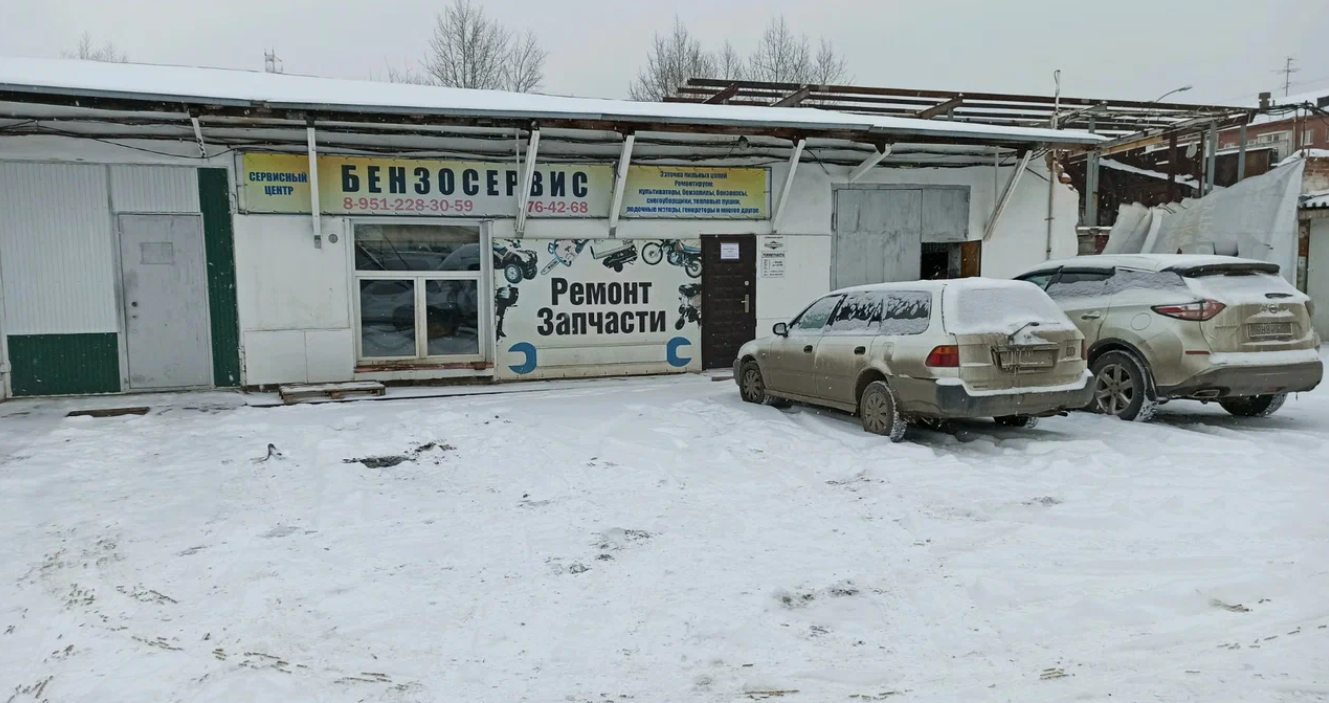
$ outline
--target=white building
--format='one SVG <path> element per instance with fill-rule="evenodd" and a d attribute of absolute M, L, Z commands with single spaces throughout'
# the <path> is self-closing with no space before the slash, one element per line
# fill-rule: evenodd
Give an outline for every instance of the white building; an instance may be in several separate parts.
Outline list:
<path fill-rule="evenodd" d="M 48 60 L 0 59 L 0 391 L 4 397 L 350 381 L 497 380 L 691 371 L 730 364 L 738 345 L 797 313 L 808 300 L 836 286 L 968 274 L 1002 277 L 1049 257 L 1074 256 L 1077 194 L 1047 172 L 1044 150 L 1080 150 L 1097 139 L 1085 133 L 855 114 L 809 109 L 621 102 L 358 82 L 234 71 Z"/>

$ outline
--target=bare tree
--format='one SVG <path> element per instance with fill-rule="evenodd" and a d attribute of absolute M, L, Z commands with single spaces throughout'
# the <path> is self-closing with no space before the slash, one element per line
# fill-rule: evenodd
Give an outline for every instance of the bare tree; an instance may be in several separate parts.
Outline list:
<path fill-rule="evenodd" d="M 726 40 L 723 47 L 715 59 L 715 77 L 728 80 L 743 80 L 745 72 L 745 60 L 734 48 L 730 42 Z"/>
<path fill-rule="evenodd" d="M 82 35 L 74 51 L 63 51 L 62 56 L 66 58 L 118 63 L 124 63 L 129 60 L 125 53 L 118 50 L 114 43 L 108 40 L 99 47 L 94 46 L 91 34 L 85 31 Z"/>
<path fill-rule="evenodd" d="M 674 94 L 687 79 L 694 77 L 709 77 L 715 74 L 715 60 L 703 50 L 699 41 L 692 35 L 676 15 L 671 33 L 665 37 L 656 32 L 647 60 L 647 66 L 640 71 L 638 77 L 629 87 L 629 93 L 632 99 L 642 101 L 660 101 L 666 96 Z"/>
<path fill-rule="evenodd" d="M 822 85 L 844 83 L 850 80 L 847 61 L 842 55 L 838 54 L 829 40 L 822 37 L 818 51 L 813 61 L 811 74 L 809 82 Z"/>
<path fill-rule="evenodd" d="M 506 89 L 515 92 L 529 92 L 538 87 L 543 78 L 543 67 L 547 52 L 541 48 L 534 32 L 529 30 L 524 35 L 513 39 L 505 66 L 505 75 L 504 80 Z"/>
<path fill-rule="evenodd" d="M 754 80 L 776 82 L 803 82 L 811 72 L 812 59 L 807 35 L 796 35 L 789 27 L 783 16 L 778 16 L 769 23 L 755 49 L 749 58 L 749 75 Z"/>
<path fill-rule="evenodd" d="M 386 82 L 407 84 L 426 85 L 436 85 L 431 75 L 417 73 L 409 68 L 397 69 L 390 65 L 387 67 Z"/>
<path fill-rule="evenodd" d="M 831 42 L 823 38 L 815 55 L 811 48 L 809 38 L 805 33 L 797 34 L 791 30 L 783 16 L 778 16 L 769 23 L 757 47 L 749 57 L 747 77 L 753 80 L 779 82 L 824 84 L 842 82 L 848 79 L 847 62 L 835 49 Z"/>
<path fill-rule="evenodd" d="M 388 79 L 395 82 L 426 83 L 448 87 L 483 89 L 502 89 L 528 92 L 538 87 L 543 79 L 543 65 L 547 54 L 541 47 L 533 31 L 517 36 L 498 21 L 487 16 L 482 6 L 471 4 L 470 0 L 456 0 L 437 16 L 429 54 L 422 63 L 426 76 L 418 76 L 408 69 L 401 71 L 390 69 Z"/>

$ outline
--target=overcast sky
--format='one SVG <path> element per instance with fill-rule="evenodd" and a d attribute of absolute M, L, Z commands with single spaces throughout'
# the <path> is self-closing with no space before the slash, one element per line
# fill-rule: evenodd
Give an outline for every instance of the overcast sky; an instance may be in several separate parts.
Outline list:
<path fill-rule="evenodd" d="M 542 93 L 625 98 L 627 86 L 644 60 L 653 31 L 667 29 L 676 13 L 709 47 L 718 47 L 727 36 L 741 52 L 752 48 L 771 13 L 782 13 L 794 28 L 832 40 L 848 59 L 854 84 L 955 90 L 1052 93 L 1052 70 L 1061 68 L 1064 95 L 1149 100 L 1172 88 L 1192 83 L 1194 90 L 1173 99 L 1218 103 L 1252 102 L 1259 91 L 1281 89 L 1282 76 L 1275 71 L 1292 54 L 1302 71 L 1293 75 L 1293 93 L 1329 88 L 1329 7 L 1324 0 L 908 0 L 768 0 L 762 4 L 735 0 L 679 0 L 647 3 L 628 0 L 481 0 L 487 11 L 513 28 L 535 30 L 549 53 Z M 416 66 L 425 49 L 439 0 L 226 0 L 219 2 L 168 0 L 0 0 L 0 54 L 56 58 L 87 30 L 98 40 L 111 39 L 136 62 L 262 69 L 264 49 L 275 48 L 287 72 L 343 78 L 383 77 L 387 66 Z"/>

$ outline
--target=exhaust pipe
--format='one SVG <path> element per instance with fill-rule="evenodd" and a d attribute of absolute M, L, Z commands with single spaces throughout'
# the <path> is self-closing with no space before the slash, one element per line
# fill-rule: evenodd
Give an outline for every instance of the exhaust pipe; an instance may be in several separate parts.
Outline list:
<path fill-rule="evenodd" d="M 1208 399 L 1217 398 L 1221 391 L 1217 389 L 1209 389 L 1195 392 L 1192 397 L 1196 399 Z"/>

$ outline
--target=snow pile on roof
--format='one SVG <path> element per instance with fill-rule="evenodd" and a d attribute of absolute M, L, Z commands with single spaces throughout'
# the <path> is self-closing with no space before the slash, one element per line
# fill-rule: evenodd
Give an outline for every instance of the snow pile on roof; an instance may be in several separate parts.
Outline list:
<path fill-rule="evenodd" d="M 1299 204 L 1300 209 L 1322 209 L 1329 208 L 1329 191 L 1320 191 L 1302 195 Z"/>
<path fill-rule="evenodd" d="M 1329 158 L 1329 149 L 1302 149 L 1291 154 L 1277 165 L 1282 166 L 1297 160 L 1308 158 Z"/>
<path fill-rule="evenodd" d="M 802 128 L 978 138 L 1012 141 L 1090 144 L 1106 138 L 1082 132 L 845 113 L 821 109 L 640 102 L 592 98 L 580 98 L 323 78 L 226 69 L 98 62 L 56 59 L 0 58 L 0 90 L 34 93 L 111 97 L 240 106 L 262 103 L 278 109 L 336 109 L 355 112 L 446 115 L 460 117 L 652 121 L 684 124 Z"/>

